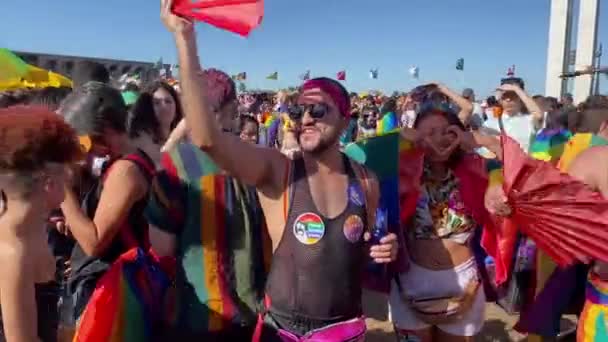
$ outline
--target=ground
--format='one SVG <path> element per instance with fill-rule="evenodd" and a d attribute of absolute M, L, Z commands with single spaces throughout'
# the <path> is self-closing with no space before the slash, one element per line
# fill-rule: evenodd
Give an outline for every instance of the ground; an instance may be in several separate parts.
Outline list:
<path fill-rule="evenodd" d="M 388 320 L 387 311 L 386 297 L 376 293 L 366 292 L 364 295 L 364 310 L 367 317 L 368 329 L 367 342 L 382 342 L 387 341 L 391 342 L 396 341 L 392 330 L 392 326 Z M 485 342 L 496 342 L 525 341 L 525 337 L 511 329 L 517 320 L 517 316 L 511 316 L 505 313 L 506 312 L 496 305 L 488 303 L 486 310 L 486 321 L 482 333 L 477 337 L 476 341 Z M 572 338 L 561 341 L 576 341 Z"/>
<path fill-rule="evenodd" d="M 392 326 L 388 320 L 387 313 L 388 312 L 386 296 L 377 293 L 365 292 L 363 297 L 364 299 L 364 309 L 368 325 L 368 332 L 366 342 L 395 342 Z M 486 321 L 482 332 L 476 339 L 477 342 L 524 342 L 526 337 L 516 332 L 512 328 L 517 319 L 517 316 L 511 316 L 505 313 L 506 312 L 496 305 L 488 303 L 486 310 Z M 73 332 L 60 328 L 59 337 L 59 342 L 67 342 L 72 341 Z M 573 318 L 569 317 L 564 321 L 565 325 L 572 324 Z M 569 342 L 575 342 L 575 338 L 567 338 L 560 341 Z"/>

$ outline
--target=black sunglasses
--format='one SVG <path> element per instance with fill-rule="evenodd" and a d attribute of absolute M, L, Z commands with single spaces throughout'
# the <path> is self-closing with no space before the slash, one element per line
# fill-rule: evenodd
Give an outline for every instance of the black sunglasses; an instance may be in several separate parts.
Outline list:
<path fill-rule="evenodd" d="M 291 106 L 288 113 L 290 118 L 295 121 L 299 120 L 303 117 L 304 113 L 308 112 L 312 118 L 316 119 L 320 119 L 324 117 L 329 111 L 329 106 L 324 103 L 316 103 L 318 104 L 303 105 L 299 105 Z"/>

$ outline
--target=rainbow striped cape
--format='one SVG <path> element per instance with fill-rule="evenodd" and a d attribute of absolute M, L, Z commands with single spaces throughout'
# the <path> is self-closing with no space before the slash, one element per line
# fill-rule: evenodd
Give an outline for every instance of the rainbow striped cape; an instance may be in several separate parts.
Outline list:
<path fill-rule="evenodd" d="M 223 173 L 208 155 L 192 144 L 185 143 L 162 155 L 161 161 L 163 168 L 155 177 L 145 215 L 149 222 L 160 229 L 176 236 L 177 240 L 176 252 L 177 266 L 174 316 L 170 318 L 170 325 L 176 330 L 200 334 L 227 330 L 236 325 L 254 325 L 256 318 L 256 306 L 262 297 L 268 263 L 272 251 L 256 190 Z"/>
<path fill-rule="evenodd" d="M 169 284 L 169 279 L 161 269 L 159 260 L 153 255 L 138 248 L 133 248 L 122 255 L 99 280 L 95 290 L 82 315 L 73 342 L 139 342 L 149 341 L 162 332 L 164 315 L 164 296 Z"/>

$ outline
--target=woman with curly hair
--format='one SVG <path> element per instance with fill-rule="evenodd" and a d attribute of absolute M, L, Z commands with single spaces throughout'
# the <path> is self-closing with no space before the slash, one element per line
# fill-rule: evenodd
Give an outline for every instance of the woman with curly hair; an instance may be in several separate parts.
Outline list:
<path fill-rule="evenodd" d="M 47 243 L 46 221 L 52 209 L 59 207 L 65 196 L 64 186 L 69 176 L 68 167 L 78 161 L 83 155 L 75 131 L 58 116 L 47 109 L 35 107 L 13 107 L 0 110 L 0 263 L 3 267 L 0 283 L 0 341 L 56 341 L 58 316 L 56 292 L 48 287 L 54 288 L 55 262 Z"/>

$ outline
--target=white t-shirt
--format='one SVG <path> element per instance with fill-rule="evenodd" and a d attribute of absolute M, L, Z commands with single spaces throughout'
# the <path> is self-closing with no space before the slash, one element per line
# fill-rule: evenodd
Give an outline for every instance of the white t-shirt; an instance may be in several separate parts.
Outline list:
<path fill-rule="evenodd" d="M 517 141 L 525 152 L 528 152 L 532 137 L 536 134 L 536 130 L 534 126 L 533 116 L 528 114 L 523 114 L 511 115 L 503 114 L 502 119 L 504 128 L 507 135 Z M 488 119 L 484 124 L 484 127 L 500 132 L 499 121 L 497 118 L 492 115 Z"/>
<path fill-rule="evenodd" d="M 401 127 L 406 127 L 413 128 L 416 117 L 416 112 L 413 110 L 406 110 L 401 116 Z"/>
<path fill-rule="evenodd" d="M 472 115 L 477 115 L 481 117 L 483 117 L 484 112 L 480 104 L 475 102 L 473 102 L 473 108 Z"/>

